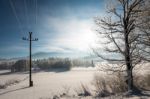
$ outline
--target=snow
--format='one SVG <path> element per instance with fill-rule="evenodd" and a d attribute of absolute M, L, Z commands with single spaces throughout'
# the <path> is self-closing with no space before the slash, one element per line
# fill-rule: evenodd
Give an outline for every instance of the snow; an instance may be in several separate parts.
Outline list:
<path fill-rule="evenodd" d="M 28 86 L 29 81 L 27 77 L 28 77 L 28 73 L 20 73 L 5 75 L 0 75 L 1 82 L 5 82 L 12 79 L 17 79 L 21 80 L 21 82 L 15 85 L 10 86 L 5 89 L 1 89 L 0 92 L 0 99 L 39 99 L 42 97 L 50 97 L 55 94 L 63 92 L 63 87 L 70 87 L 71 91 L 72 92 L 80 87 L 81 83 L 84 84 L 89 85 L 93 79 L 93 75 L 94 75 L 96 71 L 94 70 L 88 70 L 72 69 L 74 70 L 63 72 L 44 72 L 33 73 L 33 80 L 34 86 L 29 88 Z"/>
<path fill-rule="evenodd" d="M 5 71 L 0 71 L 0 84 L 4 83 L 10 80 L 14 80 L 16 79 L 20 81 L 19 83 L 9 86 L 5 89 L 0 89 L 0 99 L 41 99 L 48 98 L 60 93 L 64 92 L 65 89 L 63 88 L 67 87 L 70 88 L 70 93 L 68 94 L 75 94 L 75 90 L 80 88 L 81 86 L 81 84 L 87 85 L 88 87 L 92 87 L 89 85 L 91 85 L 93 78 L 96 73 L 100 73 L 102 77 L 105 73 L 104 73 L 97 71 L 97 68 L 94 68 L 90 67 L 88 68 L 73 68 L 73 69 L 69 71 L 59 72 L 54 72 L 42 71 L 35 73 L 33 73 L 33 82 L 34 86 L 32 87 L 28 87 L 29 85 L 29 80 L 28 76 L 29 76 L 28 72 L 18 73 L 9 74 L 9 71 Z M 5 76 L 4 74 L 6 72 Z"/>

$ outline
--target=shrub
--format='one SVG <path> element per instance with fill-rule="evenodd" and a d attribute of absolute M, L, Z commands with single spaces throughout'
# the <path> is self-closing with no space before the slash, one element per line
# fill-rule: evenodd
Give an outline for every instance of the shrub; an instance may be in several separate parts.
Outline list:
<path fill-rule="evenodd" d="M 75 90 L 78 96 L 84 96 L 82 97 L 88 96 L 92 96 L 91 92 L 90 91 L 87 86 L 86 86 L 82 84 L 81 83 L 81 87 L 80 88 Z"/>
<path fill-rule="evenodd" d="M 8 69 L 12 69 L 11 68 L 14 63 L 15 62 L 1 62 L 0 65 L 0 70 Z"/>
<path fill-rule="evenodd" d="M 11 70 L 11 72 L 16 72 L 25 71 L 29 70 L 29 65 L 28 64 L 30 63 L 26 60 L 19 60 L 17 61 L 16 62 L 16 63 L 12 65 Z"/>
<path fill-rule="evenodd" d="M 4 84 L 0 84 L 0 89 L 5 89 L 6 87 L 6 85 Z"/>
<path fill-rule="evenodd" d="M 95 87 L 96 96 L 105 97 L 103 96 L 108 96 L 114 94 L 123 93 L 121 92 L 126 92 L 127 90 L 127 86 L 124 79 L 123 74 L 122 76 L 119 72 L 118 74 L 112 77 L 108 76 L 101 77 L 103 76 L 96 74 L 94 77 L 93 84 Z"/>
<path fill-rule="evenodd" d="M 14 79 L 9 79 L 11 80 L 7 80 L 4 84 L 0 84 L 0 89 L 4 89 L 11 85 L 13 85 L 19 83 L 21 81 Z"/>
<path fill-rule="evenodd" d="M 109 88 L 108 90 L 107 83 L 110 81 L 106 81 L 106 79 L 100 75 L 96 74 L 95 76 L 94 74 L 93 86 L 94 84 L 96 96 L 101 97 L 107 96 L 110 95 Z"/>
<path fill-rule="evenodd" d="M 111 92 L 115 94 L 118 93 L 126 92 L 127 90 L 127 85 L 125 81 L 124 75 L 120 74 L 122 73 L 118 73 L 114 76 L 116 77 L 111 78 L 111 81 L 109 82 L 109 86 L 111 90 Z"/>
<path fill-rule="evenodd" d="M 150 88 L 150 74 L 149 74 L 145 76 L 145 82 L 147 87 Z"/>
<path fill-rule="evenodd" d="M 143 75 L 135 75 L 134 79 L 134 83 L 137 88 L 143 89 L 150 90 L 150 74 L 147 74 Z"/>

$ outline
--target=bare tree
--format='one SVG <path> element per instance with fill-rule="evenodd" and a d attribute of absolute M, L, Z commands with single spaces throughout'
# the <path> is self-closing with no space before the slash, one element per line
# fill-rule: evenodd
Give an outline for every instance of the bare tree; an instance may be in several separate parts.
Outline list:
<path fill-rule="evenodd" d="M 106 57 L 106 55 L 102 55 L 99 50 L 100 49 L 95 49 L 93 50 L 96 55 L 103 59 L 114 63 L 119 64 L 120 67 L 117 67 L 114 69 L 119 68 L 123 68 L 125 65 L 126 69 L 125 71 L 127 75 L 127 78 L 128 92 L 133 92 L 135 91 L 135 87 L 133 81 L 133 69 L 137 64 L 141 62 L 141 56 L 140 49 L 138 49 L 139 43 L 138 45 L 139 34 L 138 30 L 136 28 L 136 23 L 138 19 L 138 16 L 141 11 L 142 1 L 144 0 L 113 0 L 113 2 L 107 7 L 109 7 L 108 12 L 111 16 L 102 18 L 97 17 L 96 19 L 95 17 L 95 22 L 99 28 L 97 29 L 97 33 L 101 36 L 99 37 L 103 37 L 104 51 L 105 51 L 113 57 Z M 111 5 L 114 1 L 116 5 Z"/>
<path fill-rule="evenodd" d="M 140 35 L 138 40 L 139 42 L 140 48 L 138 49 L 140 49 L 142 54 L 141 55 L 143 56 L 141 56 L 144 61 L 146 61 L 150 62 L 150 8 L 149 4 L 150 6 L 150 2 L 149 0 L 145 0 L 145 2 L 143 2 L 142 11 L 143 12 L 139 13 L 139 19 L 137 23 L 138 23 L 137 26 L 139 29 Z"/>

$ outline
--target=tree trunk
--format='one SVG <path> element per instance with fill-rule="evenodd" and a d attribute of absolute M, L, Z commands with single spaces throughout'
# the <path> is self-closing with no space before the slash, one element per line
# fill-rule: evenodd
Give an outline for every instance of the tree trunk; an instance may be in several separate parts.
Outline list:
<path fill-rule="evenodd" d="M 132 69 L 127 69 L 127 81 L 128 91 L 131 92 L 133 91 L 133 80 Z"/>
<path fill-rule="evenodd" d="M 128 38 L 128 31 L 127 33 L 128 28 L 127 30 L 127 25 L 125 21 L 124 20 L 125 24 L 125 30 L 124 28 L 125 32 L 124 35 L 125 33 L 124 37 L 125 35 L 125 52 L 126 56 L 125 54 L 125 59 L 127 70 L 127 81 L 128 91 L 130 92 L 131 91 L 132 93 L 133 89 L 133 80 L 132 69 L 132 65 L 130 57 L 130 50 Z"/>

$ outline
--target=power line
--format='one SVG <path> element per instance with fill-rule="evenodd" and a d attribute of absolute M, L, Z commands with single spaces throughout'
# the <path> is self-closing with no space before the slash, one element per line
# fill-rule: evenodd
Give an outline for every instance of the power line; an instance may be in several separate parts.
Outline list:
<path fill-rule="evenodd" d="M 38 5 L 37 4 L 37 0 L 35 0 L 35 26 L 37 23 L 37 9 Z"/>
<path fill-rule="evenodd" d="M 27 28 L 30 29 L 29 22 L 29 20 L 28 9 L 26 0 L 24 0 L 25 13 L 26 19 Z"/>
<path fill-rule="evenodd" d="M 22 34 L 23 32 L 23 28 L 20 20 L 17 14 L 17 12 L 13 1 L 11 0 L 9 0 L 10 5 L 13 12 L 13 14 L 14 14 L 18 24 L 19 28 L 21 32 Z M 26 23 L 27 25 L 26 26 L 29 31 L 31 29 L 31 25 L 29 23 L 29 15 L 27 1 L 25 0 L 24 1 L 25 15 L 26 19 Z M 34 3 L 35 7 L 35 26 L 37 23 L 37 10 L 38 6 L 37 2 L 38 4 L 37 0 L 34 0 L 35 5 Z"/>
<path fill-rule="evenodd" d="M 23 33 L 23 31 L 21 23 L 17 14 L 14 4 L 12 0 L 9 0 L 10 5 L 14 15 L 15 15 L 15 17 L 19 26 L 21 32 Z"/>
<path fill-rule="evenodd" d="M 27 27 L 29 31 L 31 29 L 31 25 L 29 23 L 30 21 L 29 21 L 29 8 L 28 7 L 29 4 L 27 3 L 27 0 L 24 0 L 24 7 L 25 7 L 26 24 L 27 23 Z M 33 17 L 33 20 L 32 20 L 33 24 L 32 25 L 36 25 L 37 24 L 37 7 L 39 6 L 37 5 L 37 0 L 32 0 L 32 2 L 29 2 L 29 3 L 32 3 L 33 6 L 33 11 L 34 11 L 34 17 Z M 32 26 L 32 29 L 34 26 Z M 35 23 L 34 23 L 35 22 Z"/>

